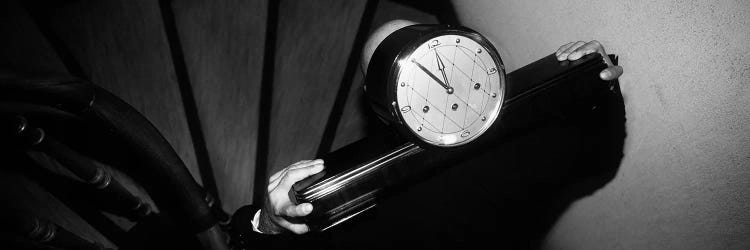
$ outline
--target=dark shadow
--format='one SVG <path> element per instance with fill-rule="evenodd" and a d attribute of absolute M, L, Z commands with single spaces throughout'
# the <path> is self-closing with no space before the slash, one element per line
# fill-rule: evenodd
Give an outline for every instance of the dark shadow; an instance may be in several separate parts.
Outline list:
<path fill-rule="evenodd" d="M 4 151 L 12 154 L 1 154 L 5 160 L 10 162 L 9 167 L 0 172 L 11 171 L 23 174 L 49 192 L 71 210 L 121 249 L 200 249 L 201 243 L 194 237 L 186 237 L 192 233 L 174 222 L 183 218 L 175 218 L 165 211 L 158 214 L 154 213 L 138 220 L 132 228 L 125 230 L 101 212 L 105 211 L 122 216 L 127 214 L 128 208 L 118 207 L 113 203 L 112 198 L 86 184 L 50 170 L 54 166 L 41 166 L 50 162 L 35 156 L 22 156 L 25 155 L 17 150 Z M 10 208 L 3 205 L 0 210 L 4 211 Z M 57 215 L 40 215 L 54 217 Z M 34 209 L 25 212 L 33 213 Z"/>
<path fill-rule="evenodd" d="M 509 137 L 496 148 L 464 157 L 448 168 L 435 172 L 433 176 L 411 184 L 383 201 L 374 211 L 358 218 L 352 223 L 347 223 L 335 228 L 326 234 L 334 248 L 380 249 L 395 246 L 402 247 L 411 246 L 417 249 L 464 249 L 470 246 L 483 246 L 531 249 L 540 248 L 546 234 L 571 203 L 596 191 L 613 179 L 621 162 L 625 135 L 625 115 L 623 99 L 616 84 L 613 91 L 602 97 L 596 109 L 562 119 L 553 120 Z"/>
<path fill-rule="evenodd" d="M 622 159 L 624 142 L 626 135 L 624 102 L 618 86 L 615 82 L 612 91 L 601 97 L 595 109 L 567 117 L 546 121 L 507 137 L 498 147 L 470 154 L 458 161 L 445 163 L 450 166 L 426 173 L 419 180 L 400 187 L 374 209 L 317 236 L 328 240 L 323 249 L 459 249 L 480 248 L 536 249 L 541 248 L 549 231 L 573 202 L 590 195 L 606 185 L 615 177 Z M 446 0 L 434 5 L 426 4 L 421 1 L 398 1 L 439 16 L 440 23 L 458 23 L 455 12 Z M 368 108 L 363 108 L 368 115 L 368 134 L 382 129 L 381 123 Z"/>
<path fill-rule="evenodd" d="M 99 202 L 99 192 L 82 183 L 29 167 L 22 169 L 33 180 L 39 183 L 121 248 L 131 247 L 135 249 L 158 248 L 192 249 L 201 247 L 194 234 L 217 225 L 205 200 L 205 192 L 194 181 L 176 154 L 159 132 L 139 113 L 114 95 L 89 83 L 73 80 L 65 81 L 57 79 L 33 79 L 1 79 L 0 104 L 0 114 L 23 114 L 29 118 L 29 124 L 44 128 L 61 141 L 80 153 L 121 170 L 147 191 L 159 208 L 159 214 L 154 214 L 138 221 L 138 225 L 126 232 L 119 228 L 98 211 L 114 209 Z M 16 150 L 0 150 L 0 154 L 7 158 L 23 156 L 24 146 L 10 145 Z M 12 133 L 4 136 L 15 138 L 16 134 Z M 8 107 L 7 103 L 20 103 Z M 223 239 L 208 239 L 218 242 Z M 32 108 L 41 105 L 46 108 Z M 10 140 L 0 140 L 4 144 Z"/>
<path fill-rule="evenodd" d="M 80 62 L 76 60 L 75 56 L 73 55 L 72 48 L 68 47 L 61 37 L 54 32 L 53 27 L 53 22 L 51 18 L 54 17 L 56 9 L 61 8 L 68 4 L 75 2 L 75 0 L 56 1 L 54 0 L 36 0 L 32 1 L 17 1 L 23 5 L 39 31 L 52 48 L 70 75 L 84 79 L 90 79 L 90 77 L 84 69 Z"/>
<path fill-rule="evenodd" d="M 120 244 L 124 243 L 126 238 L 125 231 L 111 220 L 102 214 L 100 209 L 106 209 L 106 205 L 102 202 L 100 197 L 89 187 L 87 187 L 82 183 L 52 172 L 48 168 L 39 166 L 36 161 L 18 154 L 13 155 L 9 154 L 3 158 L 10 163 L 4 171 L 18 172 L 27 176 L 29 180 L 34 181 L 68 207 L 88 223 L 97 229 L 100 233 L 111 241 L 116 244 Z M 40 215 L 45 216 L 53 217 L 56 215 Z M 33 209 L 27 212 L 34 213 Z M 3 209 L 11 208 L 3 206 Z"/>

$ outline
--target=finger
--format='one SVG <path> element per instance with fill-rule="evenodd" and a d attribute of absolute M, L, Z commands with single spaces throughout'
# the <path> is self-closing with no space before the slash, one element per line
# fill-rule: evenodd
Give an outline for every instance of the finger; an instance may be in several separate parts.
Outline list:
<path fill-rule="evenodd" d="M 615 66 L 611 59 L 608 55 L 604 50 L 603 47 L 600 47 L 600 49 L 598 51 L 602 56 L 606 64 L 610 67 L 611 67 Z"/>
<path fill-rule="evenodd" d="M 607 54 L 602 44 L 596 40 L 592 40 L 585 45 L 581 48 L 578 49 L 580 50 L 584 50 L 583 47 L 586 47 L 585 50 L 592 50 L 599 53 L 602 57 L 605 62 L 609 67 L 614 66 L 613 62 L 611 60 Z"/>
<path fill-rule="evenodd" d="M 559 47 L 557 51 L 556 50 L 555 54 L 559 59 L 559 55 L 566 50 L 571 46 L 575 43 L 574 42 L 570 42 L 568 43 L 563 45 Z M 563 58 L 562 60 L 564 60 Z"/>
<path fill-rule="evenodd" d="M 303 160 L 294 163 L 286 167 L 287 170 L 296 168 L 303 165 L 310 163 L 313 160 Z"/>
<path fill-rule="evenodd" d="M 559 54 L 558 59 L 563 58 L 563 60 L 567 59 L 568 55 L 577 49 L 585 44 L 586 43 L 582 41 L 578 41 L 571 46 L 569 48 Z"/>
<path fill-rule="evenodd" d="M 600 73 L 600 77 L 602 80 L 609 81 L 619 78 L 623 73 L 623 68 L 620 66 L 612 66 L 605 69 L 601 72 Z"/>
<path fill-rule="evenodd" d="M 290 167 L 299 165 L 311 162 L 312 161 L 314 160 L 302 160 L 297 162 L 296 162 L 290 165 Z"/>
<path fill-rule="evenodd" d="M 322 159 L 314 159 L 316 160 L 311 160 L 303 162 L 300 162 L 300 164 L 295 164 L 294 166 L 290 167 L 290 170 L 302 168 L 307 167 L 314 165 L 322 164 L 324 163 Z"/>
<path fill-rule="evenodd" d="M 302 161 L 294 164 L 286 168 L 282 171 L 279 172 L 280 175 L 276 176 L 271 176 L 276 178 L 274 178 L 269 181 L 269 184 L 267 188 L 269 192 L 278 186 L 279 182 L 281 182 L 290 170 L 291 171 L 303 168 L 310 167 L 311 165 L 320 164 L 322 165 L 324 161 L 321 159 L 315 159 L 317 160 L 312 160 Z"/>
<path fill-rule="evenodd" d="M 289 171 L 289 167 L 286 168 L 280 171 L 275 174 L 270 178 L 269 179 L 268 189 L 269 191 L 271 190 L 277 186 L 279 181 L 281 180 L 283 176 L 285 176 L 288 171 Z"/>
<path fill-rule="evenodd" d="M 284 216 L 293 217 L 300 217 L 305 216 L 312 212 L 313 207 L 312 204 L 308 203 L 302 203 L 304 204 L 296 205 L 297 206 L 293 205 L 286 206 L 283 210 L 281 214 Z"/>
<path fill-rule="evenodd" d="M 287 174 L 288 178 L 284 178 L 283 182 L 285 182 L 283 184 L 292 186 L 291 185 L 294 183 L 310 176 L 318 173 L 324 169 L 324 165 L 322 164 L 316 164 L 318 165 L 313 165 L 305 168 L 301 168 L 293 170 L 290 170 Z"/>
<path fill-rule="evenodd" d="M 268 186 L 268 191 L 269 191 L 273 190 L 288 172 L 289 171 L 289 167 L 287 167 L 270 178 Z"/>
<path fill-rule="evenodd" d="M 304 168 L 319 164 L 323 164 L 323 160 L 319 159 L 315 159 L 317 160 L 311 160 L 300 162 L 299 162 L 296 164 L 289 166 L 284 173 L 285 174 L 289 171 L 297 169 Z M 285 175 L 280 175 L 279 178 L 283 177 Z"/>
<path fill-rule="evenodd" d="M 290 224 L 288 228 L 288 229 L 296 234 L 304 234 L 310 231 L 309 227 L 305 224 Z"/>
<path fill-rule="evenodd" d="M 301 161 L 294 163 L 280 170 L 274 174 L 269 178 L 269 182 L 272 182 L 277 179 L 284 175 L 289 169 L 290 168 L 294 166 L 302 163 L 307 161 Z"/>
<path fill-rule="evenodd" d="M 269 183 L 273 182 L 282 176 L 288 171 L 292 169 L 295 169 L 306 166 L 306 164 L 313 162 L 320 161 L 322 162 L 322 160 L 314 160 L 316 161 L 310 160 L 304 160 L 295 163 L 279 171 L 273 175 L 269 178 Z"/>
<path fill-rule="evenodd" d="M 280 217 L 277 218 L 279 219 L 275 221 L 276 223 L 277 224 L 283 228 L 296 234 L 303 234 L 309 232 L 309 227 L 305 224 L 295 224 L 288 221 Z"/>
<path fill-rule="evenodd" d="M 596 41 L 595 40 L 587 43 L 581 46 L 575 50 L 570 53 L 567 58 L 569 60 L 576 60 L 582 57 L 582 56 L 597 52 L 602 49 L 601 45 Z"/>
<path fill-rule="evenodd" d="M 310 231 L 309 227 L 305 224 L 294 224 L 290 223 L 286 228 L 290 231 L 296 234 L 304 234 Z"/>
<path fill-rule="evenodd" d="M 577 60 L 582 57 L 589 54 L 594 53 L 597 51 L 595 50 L 587 49 L 583 50 L 579 49 L 570 54 L 567 58 L 568 60 L 572 61 Z"/>
<path fill-rule="evenodd" d="M 288 171 L 288 168 L 285 168 L 277 172 L 270 177 L 269 178 L 269 183 L 274 181 L 276 180 Z"/>
<path fill-rule="evenodd" d="M 311 175 L 317 174 L 319 172 L 324 168 L 323 164 L 318 164 L 320 165 L 307 166 L 304 168 L 299 168 L 292 170 L 287 171 L 287 174 L 283 175 L 270 184 L 269 183 L 268 190 L 269 192 L 278 186 L 283 184 L 282 188 L 289 188 L 295 183 Z M 311 174 L 307 174 L 308 171 L 311 171 L 311 169 L 315 170 Z M 295 172 L 294 176 L 289 174 Z"/>
<path fill-rule="evenodd" d="M 598 52 L 602 55 L 606 55 L 603 49 L 603 47 L 598 41 L 594 40 L 591 41 L 581 46 L 575 50 L 570 53 L 567 59 L 570 60 L 576 60 L 580 58 L 585 55 L 592 54 L 590 53 Z"/>
<path fill-rule="evenodd" d="M 283 178 L 277 178 L 268 184 L 268 190 L 266 191 L 270 192 L 277 187 L 279 183 Z"/>

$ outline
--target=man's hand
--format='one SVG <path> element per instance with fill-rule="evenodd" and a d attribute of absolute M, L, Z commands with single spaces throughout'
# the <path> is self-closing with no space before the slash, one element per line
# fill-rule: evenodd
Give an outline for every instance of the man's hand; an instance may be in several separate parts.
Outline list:
<path fill-rule="evenodd" d="M 268 193 L 264 207 L 261 212 L 259 230 L 265 233 L 276 234 L 288 231 L 298 234 L 308 233 L 309 227 L 305 224 L 297 222 L 293 218 L 308 215 L 313 209 L 312 204 L 306 203 L 295 205 L 289 199 L 288 194 L 293 184 L 307 177 L 318 173 L 324 169 L 323 160 L 318 159 L 310 161 L 300 161 L 285 168 L 276 173 L 269 178 Z"/>
<path fill-rule="evenodd" d="M 598 41 L 594 40 L 587 43 L 581 41 L 575 42 L 571 42 L 561 46 L 555 53 L 559 61 L 570 60 L 576 60 L 586 55 L 596 52 L 602 55 L 608 67 L 600 72 L 600 77 L 602 80 L 609 81 L 619 78 L 623 73 L 623 68 L 620 66 L 615 66 L 607 55 L 602 45 Z"/>

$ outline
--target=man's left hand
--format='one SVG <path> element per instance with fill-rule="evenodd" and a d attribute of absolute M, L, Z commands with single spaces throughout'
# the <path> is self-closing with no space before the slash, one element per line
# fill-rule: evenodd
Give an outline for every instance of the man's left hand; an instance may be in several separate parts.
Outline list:
<path fill-rule="evenodd" d="M 605 61 L 608 67 L 600 72 L 600 77 L 602 80 L 609 81 L 619 78 L 623 73 L 623 68 L 620 66 L 614 65 L 608 56 L 603 47 L 598 41 L 594 40 L 588 42 L 579 41 L 577 42 L 571 42 L 561 46 L 555 53 L 559 61 L 570 60 L 576 60 L 586 55 L 596 52 L 601 54 Z"/>

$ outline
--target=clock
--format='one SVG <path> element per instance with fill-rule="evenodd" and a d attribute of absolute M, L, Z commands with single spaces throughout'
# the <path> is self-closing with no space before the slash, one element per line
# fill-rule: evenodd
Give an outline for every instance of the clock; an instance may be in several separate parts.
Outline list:
<path fill-rule="evenodd" d="M 405 27 L 393 32 L 383 40 L 374 52 L 367 71 L 365 83 L 365 93 L 377 114 L 385 121 L 398 130 L 400 134 L 421 146 L 446 148 L 465 145 L 480 137 L 500 115 L 504 99 L 506 82 L 504 65 L 497 51 L 487 39 L 478 33 L 468 28 L 456 26 L 419 24 Z"/>
<path fill-rule="evenodd" d="M 295 204 L 312 203 L 315 208 L 304 220 L 313 231 L 324 231 L 375 207 L 385 197 L 406 184 L 433 175 L 435 169 L 447 167 L 478 154 L 501 148 L 508 141 L 523 139 L 512 135 L 519 133 L 527 133 L 551 120 L 584 118 L 610 95 L 609 86 L 599 78 L 599 72 L 607 67 L 601 55 L 594 53 L 575 61 L 560 61 L 552 54 L 507 74 L 497 51 L 487 39 L 469 28 L 444 25 L 411 25 L 390 33 L 376 48 L 368 65 L 365 81 L 365 95 L 378 117 L 388 124 L 387 128 L 322 156 L 326 166 L 325 170 L 294 184 L 289 193 L 290 200 Z"/>

